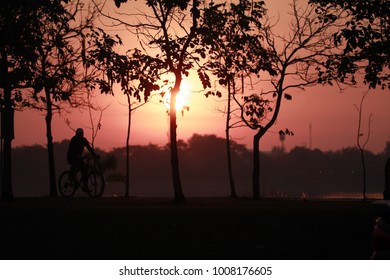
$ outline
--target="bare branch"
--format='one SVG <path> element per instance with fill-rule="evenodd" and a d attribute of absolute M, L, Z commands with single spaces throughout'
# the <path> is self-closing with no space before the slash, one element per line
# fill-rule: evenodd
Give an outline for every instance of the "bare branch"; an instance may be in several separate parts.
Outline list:
<path fill-rule="evenodd" d="M 360 150 L 364 150 L 366 146 L 369 141 L 371 132 L 371 128 L 372 118 L 373 114 L 371 112 L 368 119 L 368 121 L 367 136 L 363 142 L 363 144 L 361 140 L 363 136 L 363 134 L 361 130 L 362 124 L 363 105 L 366 98 L 368 96 L 369 90 L 368 90 L 364 92 L 363 93 L 358 107 L 355 103 L 355 107 L 358 113 L 358 119 L 357 138 L 357 145 Z"/>

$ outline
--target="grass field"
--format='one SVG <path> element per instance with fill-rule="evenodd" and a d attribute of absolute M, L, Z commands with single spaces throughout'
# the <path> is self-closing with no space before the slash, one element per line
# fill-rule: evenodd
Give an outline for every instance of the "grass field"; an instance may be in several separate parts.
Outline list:
<path fill-rule="evenodd" d="M 369 259 L 371 251 L 371 237 L 375 216 L 370 201 L 352 200 L 348 201 L 334 200 L 289 200 L 273 199 L 254 201 L 247 199 L 232 200 L 227 198 L 189 198 L 186 204 L 175 205 L 170 199 L 124 198 L 85 199 L 66 199 L 32 198 L 30 199 L 16 199 L 10 202 L 0 202 L 0 221 L 1 259 L 178 259 L 297 259 L 301 260 L 320 259 Z"/>

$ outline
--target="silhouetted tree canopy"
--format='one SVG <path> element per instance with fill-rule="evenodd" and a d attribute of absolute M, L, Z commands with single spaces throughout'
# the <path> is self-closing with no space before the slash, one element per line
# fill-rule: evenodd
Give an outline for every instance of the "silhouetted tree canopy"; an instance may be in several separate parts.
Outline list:
<path fill-rule="evenodd" d="M 386 0 L 312 0 L 309 2 L 318 4 L 317 12 L 320 20 L 327 21 L 333 21 L 338 19 L 334 16 L 340 9 L 344 11 L 344 25 L 334 35 L 336 46 L 344 49 L 344 55 L 332 58 L 329 62 L 336 67 L 341 77 L 346 77 L 351 74 L 355 74 L 360 68 L 364 68 L 364 81 L 371 88 L 375 88 L 379 86 L 383 89 L 390 88 L 390 44 L 389 40 L 390 28 L 390 19 L 389 15 L 390 5 L 390 1 Z"/>
<path fill-rule="evenodd" d="M 61 8 L 60 1 L 45 0 L 35 1 L 0 1 L 0 56 L 1 60 L 0 69 L 0 92 L 1 96 L 0 103 L 1 107 L 2 129 L 1 133 L 4 149 L 2 156 L 2 185 L 1 191 L 3 199 L 12 199 L 12 179 L 11 146 L 14 135 L 14 130 L 13 111 L 15 106 L 22 101 L 22 90 L 27 89 L 32 89 L 38 92 L 42 87 L 42 83 L 37 83 L 34 67 L 39 59 L 39 48 L 45 45 L 45 40 L 41 32 L 49 21 L 54 22 L 61 21 L 58 12 L 58 8 Z M 57 42 L 59 45 L 63 43 L 60 38 Z"/>

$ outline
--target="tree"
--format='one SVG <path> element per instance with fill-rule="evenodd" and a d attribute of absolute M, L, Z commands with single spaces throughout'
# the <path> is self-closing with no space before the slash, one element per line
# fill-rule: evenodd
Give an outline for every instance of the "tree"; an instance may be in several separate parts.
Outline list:
<path fill-rule="evenodd" d="M 362 192 L 363 196 L 363 199 L 366 199 L 366 173 L 365 152 L 365 148 L 369 141 L 370 137 L 371 130 L 372 114 L 369 115 L 367 133 L 367 135 L 363 141 L 362 138 L 364 135 L 361 130 L 362 130 L 362 121 L 363 107 L 364 101 L 367 96 L 369 91 L 365 91 L 367 92 L 363 92 L 361 100 L 359 106 L 355 105 L 356 108 L 358 113 L 358 117 L 357 138 L 356 143 L 360 153 L 362 165 L 363 173 L 363 188 Z"/>
<path fill-rule="evenodd" d="M 125 197 L 129 197 L 130 181 L 130 145 L 129 147 L 132 116 L 133 112 L 137 109 L 146 104 L 151 96 L 152 92 L 160 89 L 157 83 L 158 77 L 158 71 L 161 67 L 160 60 L 144 55 L 137 49 L 127 51 L 126 54 L 120 54 L 114 50 L 115 46 L 122 44 L 122 39 L 118 36 L 112 37 L 102 31 L 99 33 L 92 34 L 96 47 L 90 54 L 88 66 L 92 65 L 103 71 L 104 75 L 96 79 L 96 81 L 102 93 L 110 94 L 114 94 L 114 84 L 119 84 L 122 92 L 126 95 L 128 111 L 128 120 L 126 142 L 126 170 Z M 144 102 L 142 104 L 142 94 Z M 133 98 L 136 100 L 134 103 Z"/>
<path fill-rule="evenodd" d="M 84 5 L 77 0 L 73 1 L 53 1 L 39 13 L 40 25 L 35 31 L 41 39 L 41 44 L 37 45 L 36 51 L 37 63 L 32 66 L 33 75 L 33 84 L 34 88 L 30 99 L 26 101 L 25 105 L 45 112 L 45 116 L 50 182 L 50 196 L 53 197 L 57 196 L 55 165 L 55 158 L 53 145 L 52 122 L 53 114 L 58 110 L 64 107 L 66 103 L 70 101 L 75 93 L 84 89 L 83 85 L 94 77 L 94 73 L 87 76 L 81 66 L 85 49 L 83 45 L 85 34 L 93 28 L 93 22 L 96 16 L 96 12 L 89 10 L 87 15 L 81 15 Z"/>
<path fill-rule="evenodd" d="M 260 38 L 263 34 L 261 20 L 265 11 L 263 1 L 241 1 L 237 4 L 232 3 L 227 8 L 225 3 L 221 4 L 215 4 L 211 3 L 205 13 L 204 20 L 204 25 L 205 33 L 203 41 L 208 50 L 209 58 L 205 65 L 205 69 L 211 72 L 218 79 L 219 84 L 227 88 L 227 107 L 225 111 L 226 117 L 225 129 L 226 135 L 226 143 L 228 170 L 230 184 L 231 196 L 236 197 L 235 185 L 233 175 L 231 154 L 230 129 L 237 126 L 239 122 L 232 122 L 232 119 L 234 111 L 232 101 L 237 89 L 235 80 L 240 79 L 262 70 L 272 72 L 268 51 L 262 47 Z M 218 91 L 209 91 L 206 95 L 216 95 L 220 97 L 222 94 Z"/>
<path fill-rule="evenodd" d="M 311 0 L 310 2 L 318 5 L 316 10 L 321 20 L 333 21 L 338 20 L 341 11 L 343 11 L 344 25 L 340 28 L 336 29 L 333 35 L 335 46 L 343 49 L 342 53 L 328 61 L 337 71 L 340 78 L 344 78 L 359 73 L 360 68 L 364 70 L 364 83 L 368 84 L 369 88 L 375 88 L 379 86 L 383 89 L 390 88 L 390 44 L 389 40 L 390 28 L 390 15 L 389 17 L 390 4 L 390 0 Z"/>
<path fill-rule="evenodd" d="M 128 120 L 126 140 L 126 184 L 125 197 L 129 197 L 130 181 L 130 136 L 132 120 L 132 113 L 139 108 L 144 105 L 150 100 L 152 91 L 159 90 L 159 86 L 156 82 L 158 78 L 157 71 L 153 71 L 149 72 L 150 69 L 158 69 L 159 60 L 150 60 L 150 57 L 142 55 L 138 49 L 131 50 L 132 51 L 127 59 L 126 67 L 120 67 L 122 74 L 120 74 L 121 87 L 127 99 L 128 115 Z M 141 93 L 143 93 L 144 101 L 142 104 L 141 100 Z M 131 100 L 133 96 L 136 101 Z M 145 74 L 147 71 L 149 75 Z"/>
<path fill-rule="evenodd" d="M 1 143 L 3 148 L 1 170 L 2 183 L 1 190 L 2 199 L 13 199 L 12 182 L 12 170 L 11 155 L 12 141 L 14 138 L 14 125 L 13 118 L 15 105 L 22 100 L 22 89 L 33 88 L 32 80 L 34 76 L 32 66 L 37 62 L 38 58 L 36 54 L 37 47 L 42 44 L 42 39 L 37 31 L 41 28 L 43 23 L 40 17 L 47 7 L 51 6 L 50 0 L 34 1 L 4 1 L 0 2 L 0 55 L 1 59 L 0 68 L 1 110 Z"/>
<path fill-rule="evenodd" d="M 176 202 L 182 202 L 186 200 L 182 188 L 179 167 L 179 162 L 177 142 L 176 98 L 179 93 L 180 87 L 184 76 L 188 76 L 190 71 L 199 60 L 199 55 L 205 58 L 204 48 L 198 44 L 198 35 L 200 35 L 199 20 L 201 13 L 199 0 L 177 0 L 173 1 L 161 0 L 156 0 L 150 1 L 148 0 L 144 2 L 151 12 L 149 13 L 130 15 L 137 19 L 143 16 L 143 20 L 135 23 L 120 21 L 133 31 L 138 37 L 140 42 L 146 41 L 150 49 L 158 52 L 156 56 L 161 62 L 160 75 L 165 74 L 169 79 L 173 80 L 173 85 L 170 91 L 170 142 L 171 162 L 174 193 L 174 198 Z M 115 0 L 115 4 L 119 7 L 128 0 Z"/>
<path fill-rule="evenodd" d="M 280 112 L 283 98 L 287 100 L 291 100 L 293 95 L 289 92 L 295 89 L 302 89 L 322 83 L 331 83 L 335 78 L 333 69 L 327 66 L 327 62 L 334 54 L 334 49 L 332 45 L 332 37 L 329 32 L 336 27 L 337 21 L 318 20 L 315 11 L 315 7 L 310 6 L 302 7 L 298 6 L 297 1 L 293 1 L 291 5 L 292 13 L 291 11 L 292 20 L 289 26 L 290 32 L 284 36 L 280 36 L 273 31 L 274 27 L 268 21 L 264 29 L 264 38 L 265 48 L 269 49 L 273 54 L 272 67 L 276 75 L 270 75 L 268 79 L 264 79 L 260 80 L 260 84 L 265 88 L 271 88 L 271 90 L 244 96 L 242 100 L 235 99 L 241 108 L 241 116 L 244 123 L 250 128 L 256 131 L 253 141 L 253 199 L 260 199 L 260 158 L 259 148 L 260 140 L 265 134 L 275 123 Z M 291 131 L 287 129 L 278 133 L 292 135 Z"/>

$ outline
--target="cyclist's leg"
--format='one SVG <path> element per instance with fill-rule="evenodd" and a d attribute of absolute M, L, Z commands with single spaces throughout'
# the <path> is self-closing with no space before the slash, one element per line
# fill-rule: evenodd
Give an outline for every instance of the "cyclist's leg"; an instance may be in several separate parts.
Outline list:
<path fill-rule="evenodd" d="M 71 179 L 74 183 L 76 179 L 75 175 L 77 167 L 75 164 L 71 164 L 70 173 Z"/>
<path fill-rule="evenodd" d="M 87 178 L 86 174 L 87 170 L 86 165 L 83 160 L 82 157 L 74 156 L 70 162 L 71 164 L 71 172 L 74 182 L 79 182 L 77 177 L 76 174 L 77 170 L 80 170 L 81 172 L 81 181 L 82 185 L 81 186 L 84 192 L 85 190 Z"/>
<path fill-rule="evenodd" d="M 76 156 L 72 155 L 68 155 L 67 161 L 71 167 L 70 168 L 70 172 L 71 180 L 74 182 L 76 182 L 76 173 L 78 166 L 78 160 Z"/>
<path fill-rule="evenodd" d="M 81 160 L 78 167 L 80 168 L 82 175 L 82 185 L 83 191 L 87 191 L 88 175 L 88 167 L 83 160 Z"/>

